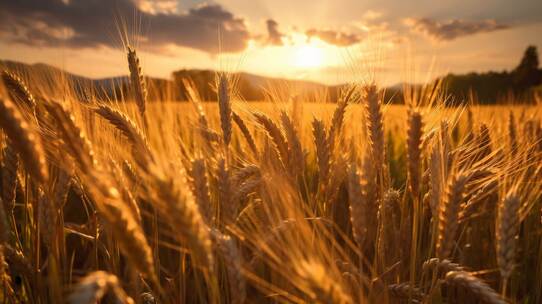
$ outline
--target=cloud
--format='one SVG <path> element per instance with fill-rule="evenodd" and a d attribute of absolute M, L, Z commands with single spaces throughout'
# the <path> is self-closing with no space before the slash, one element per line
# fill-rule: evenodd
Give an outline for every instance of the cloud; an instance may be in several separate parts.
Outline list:
<path fill-rule="evenodd" d="M 251 36 L 243 19 L 235 16 L 218 4 L 205 4 L 178 14 L 171 1 L 160 1 L 149 7 L 149 1 L 115 0 L 0 0 L 0 35 L 9 41 L 35 46 L 62 46 L 76 48 L 105 46 L 118 47 L 115 38 L 120 18 L 126 20 L 127 33 L 140 35 L 140 44 L 149 46 L 156 50 L 171 45 L 196 49 L 216 54 L 219 50 L 219 32 L 222 43 L 221 52 L 237 52 L 245 49 Z M 136 22 L 130 22 L 134 15 L 141 19 L 144 25 L 149 24 L 150 30 L 146 26 L 140 30 L 128 27 Z"/>
<path fill-rule="evenodd" d="M 273 45 L 278 46 L 282 46 L 283 44 L 282 38 L 284 37 L 284 34 L 280 32 L 278 28 L 278 23 L 274 20 L 269 18 L 266 22 L 268 34 L 267 43 Z"/>
<path fill-rule="evenodd" d="M 406 24 L 412 27 L 413 30 L 439 41 L 448 41 L 465 36 L 481 33 L 486 33 L 509 28 L 508 25 L 499 23 L 493 19 L 478 21 L 469 21 L 458 19 L 450 20 L 442 22 L 427 18 L 418 18 L 420 19 L 411 18 L 404 20 Z"/>
<path fill-rule="evenodd" d="M 325 30 L 309 29 L 305 33 L 309 39 L 315 37 L 329 44 L 343 47 L 352 45 L 361 42 L 361 36 L 356 34 L 350 33 L 346 33 L 337 31 L 329 30 Z"/>
<path fill-rule="evenodd" d="M 178 4 L 179 4 L 177 0 L 134 0 L 135 4 L 141 11 L 146 12 L 152 14 L 162 13 L 169 14 L 178 13 Z"/>

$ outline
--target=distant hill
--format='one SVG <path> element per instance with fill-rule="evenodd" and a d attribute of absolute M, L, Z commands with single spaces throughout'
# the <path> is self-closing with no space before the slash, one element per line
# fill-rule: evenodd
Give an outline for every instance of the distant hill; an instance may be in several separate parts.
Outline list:
<path fill-rule="evenodd" d="M 54 85 L 66 80 L 75 89 L 76 93 L 83 95 L 90 90 L 96 95 L 109 98 L 115 98 L 121 94 L 128 94 L 129 76 L 121 76 L 97 79 L 90 78 L 70 73 L 56 67 L 41 63 L 29 64 L 6 60 L 0 60 L 0 67 L 13 71 L 27 79 L 33 79 L 27 84 L 32 88 L 34 83 L 40 83 L 40 88 L 33 89 L 43 89 L 44 84 Z M 213 88 L 215 83 L 216 71 L 192 69 L 172 72 L 173 80 L 160 78 L 146 77 L 149 94 L 149 100 L 158 99 L 187 100 L 182 79 L 191 79 L 196 85 L 203 100 L 216 100 L 216 93 Z M 275 87 L 294 88 L 296 92 L 334 91 L 340 86 L 329 86 L 310 81 L 292 80 L 266 77 L 248 73 L 242 72 L 231 74 L 238 94 L 245 100 L 262 100 L 264 96 L 264 90 Z"/>
<path fill-rule="evenodd" d="M 45 90 L 49 90 L 54 91 L 61 84 L 66 82 L 70 84 L 76 94 L 83 98 L 91 91 L 99 97 L 114 98 L 120 94 L 125 94 L 128 92 L 129 76 L 121 76 L 97 79 L 90 78 L 74 74 L 53 66 L 41 63 L 29 64 L 14 61 L 4 60 L 0 60 L 0 68 L 5 68 L 16 73 L 26 79 L 32 79 L 26 83 L 32 91 Z M 173 84 L 171 81 L 159 78 L 146 77 L 149 87 L 149 93 L 152 98 L 159 97 L 154 95 L 160 94 L 161 89 Z"/>
<path fill-rule="evenodd" d="M 326 92 L 330 94 L 336 90 L 338 86 L 329 86 L 311 81 L 291 80 L 267 77 L 257 75 L 243 72 L 231 73 L 231 78 L 234 83 L 234 87 L 242 98 L 246 100 L 263 100 L 265 96 L 265 92 L 274 88 L 288 88 L 290 92 L 294 92 L 300 94 L 311 92 Z M 207 100 L 216 100 L 216 92 L 214 88 L 216 80 L 216 71 L 211 70 L 183 69 L 172 73 L 174 82 L 180 87 L 183 87 L 182 79 L 191 79 L 195 84 L 202 99 Z M 334 99 L 335 93 L 329 96 L 332 101 Z"/>
<path fill-rule="evenodd" d="M 531 101 L 534 94 L 542 94 L 542 72 L 539 68 L 538 55 L 535 46 L 529 46 L 526 51 L 518 66 L 512 71 L 477 73 L 472 73 L 460 75 L 449 74 L 435 81 L 441 81 L 446 92 L 451 96 L 448 100 L 455 105 L 465 103 L 473 97 L 481 104 L 493 104 L 512 94 L 524 102 Z M 121 76 L 98 79 L 93 79 L 73 74 L 52 66 L 40 63 L 34 64 L 28 64 L 0 59 L 0 66 L 16 72 L 25 78 L 33 80 L 28 83 L 31 89 L 47 90 L 49 85 L 51 92 L 59 92 L 58 85 L 63 83 L 62 79 L 67 81 L 82 101 L 91 94 L 104 99 L 118 99 L 122 96 L 130 96 L 129 76 Z M 345 85 L 329 86 L 315 82 L 266 77 L 243 72 L 231 74 L 236 95 L 248 101 L 254 101 L 263 100 L 266 96 L 266 92 L 272 92 L 275 97 L 287 99 L 292 96 L 282 96 L 286 93 L 302 95 L 306 93 L 317 94 L 327 101 L 332 102 L 336 101 L 339 92 Z M 193 81 L 202 99 L 209 101 L 217 100 L 215 86 L 217 72 L 212 70 L 184 69 L 173 72 L 171 80 L 151 77 L 146 77 L 147 86 L 150 100 L 187 100 L 183 79 L 189 79 Z M 384 99 L 385 103 L 403 103 L 403 97 L 402 93 L 404 84 L 398 84 L 386 88 Z M 32 86 L 39 83 L 39 89 Z M 419 84 L 414 87 L 419 88 Z"/>

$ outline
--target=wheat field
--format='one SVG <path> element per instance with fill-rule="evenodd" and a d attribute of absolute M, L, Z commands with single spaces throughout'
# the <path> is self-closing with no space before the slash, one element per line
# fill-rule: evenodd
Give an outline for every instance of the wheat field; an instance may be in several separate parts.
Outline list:
<path fill-rule="evenodd" d="M 452 303 L 542 303 L 542 231 L 541 227 L 542 143 L 540 106 L 444 107 L 445 93 L 437 85 L 405 94 L 405 105 L 388 105 L 380 89 L 371 82 L 354 83 L 342 92 L 337 104 L 284 92 L 257 103 L 241 101 L 235 94 L 235 81 L 225 72 L 216 76 L 217 103 L 203 102 L 189 79 L 185 83 L 190 102 L 150 101 L 136 52 L 129 48 L 127 57 L 131 76 L 131 95 L 103 101 L 91 93 L 83 97 L 75 89 L 75 85 L 59 78 L 46 84 L 5 69 L 0 93 L 1 161 L 0 248 L 1 303 Z"/>

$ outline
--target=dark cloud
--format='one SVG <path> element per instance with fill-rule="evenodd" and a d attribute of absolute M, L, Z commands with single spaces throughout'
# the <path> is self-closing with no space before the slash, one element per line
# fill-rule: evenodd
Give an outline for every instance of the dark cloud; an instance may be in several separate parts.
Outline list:
<path fill-rule="evenodd" d="M 117 32 L 119 17 L 125 19 L 128 27 L 135 23 L 131 21 L 134 15 L 141 19 L 144 24 L 149 24 L 150 30 L 127 29 L 127 33 L 135 33 L 141 36 L 140 43 L 144 45 L 148 45 L 155 49 L 171 45 L 193 48 L 215 54 L 219 49 L 219 32 L 222 43 L 220 51 L 229 52 L 235 52 L 242 51 L 247 45 L 250 35 L 242 18 L 237 17 L 217 4 L 205 4 L 180 14 L 157 12 L 150 12 L 142 10 L 130 0 L 0 0 L 0 35 L 11 41 L 36 46 L 65 46 L 77 48 L 84 47 L 109 46 L 117 47 L 114 37 Z"/>
<path fill-rule="evenodd" d="M 442 22 L 426 18 L 422 18 L 418 19 L 408 19 L 407 24 L 411 26 L 415 31 L 420 32 L 436 40 L 443 41 L 452 40 L 461 37 L 471 35 L 478 33 L 491 32 L 509 28 L 509 26 L 498 22 L 494 20 L 469 21 L 458 19 L 446 21 Z"/>
<path fill-rule="evenodd" d="M 268 34 L 268 39 L 267 43 L 273 45 L 280 46 L 284 45 L 283 44 L 282 38 L 284 37 L 284 34 L 280 32 L 278 28 L 278 23 L 274 20 L 269 18 L 266 22 Z"/>
<path fill-rule="evenodd" d="M 316 37 L 325 42 L 334 45 L 343 47 L 352 45 L 360 42 L 361 38 L 359 35 L 351 33 L 346 33 L 337 31 L 329 30 L 324 30 L 310 29 L 305 33 L 310 40 L 312 37 Z"/>

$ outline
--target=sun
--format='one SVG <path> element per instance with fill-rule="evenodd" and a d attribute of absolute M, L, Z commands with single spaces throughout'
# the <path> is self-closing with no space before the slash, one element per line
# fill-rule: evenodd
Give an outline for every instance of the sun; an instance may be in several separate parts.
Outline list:
<path fill-rule="evenodd" d="M 319 67 L 323 65 L 324 57 L 323 51 L 320 47 L 312 45 L 304 45 L 299 47 L 296 51 L 295 56 L 295 65 L 299 67 L 308 68 L 312 68 Z"/>

